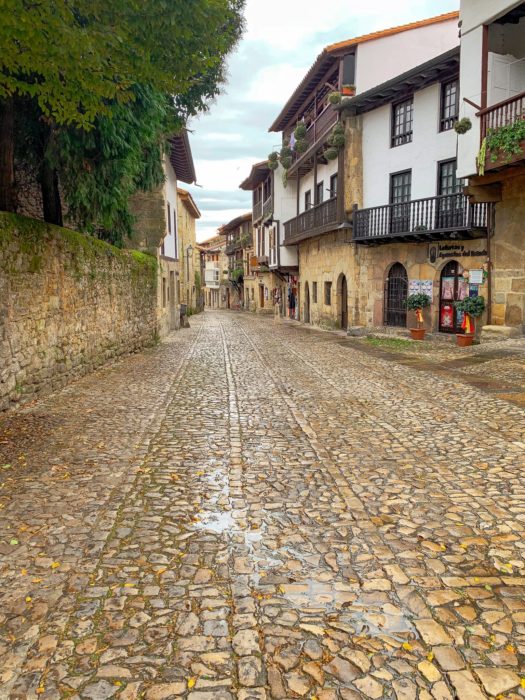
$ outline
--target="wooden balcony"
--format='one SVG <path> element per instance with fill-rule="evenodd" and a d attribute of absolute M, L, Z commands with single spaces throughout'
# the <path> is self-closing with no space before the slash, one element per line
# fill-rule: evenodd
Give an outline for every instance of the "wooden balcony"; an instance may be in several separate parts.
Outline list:
<path fill-rule="evenodd" d="M 254 223 L 258 221 L 262 218 L 263 214 L 263 204 L 262 200 L 259 200 L 259 201 L 253 204 L 253 211 L 252 209 L 253 221 Z"/>
<path fill-rule="evenodd" d="M 514 124 L 519 120 L 525 119 L 525 91 L 518 95 L 481 110 L 477 114 L 481 120 L 481 141 L 492 132 L 496 131 L 500 128 Z M 525 140 L 521 144 L 521 153 L 513 154 L 507 158 L 503 158 L 488 152 L 485 165 L 485 170 L 492 170 L 525 159 Z"/>
<path fill-rule="evenodd" d="M 289 178 L 294 177 L 298 171 L 301 177 L 302 176 L 313 169 L 313 157 L 316 150 L 319 146 L 323 144 L 338 119 L 338 115 L 332 105 L 328 105 L 308 128 L 305 137 L 308 147 L 304 154 L 294 154 L 294 161 L 288 171 Z"/>
<path fill-rule="evenodd" d="M 313 207 L 290 220 L 284 223 L 284 228 L 285 232 L 284 245 L 293 245 L 299 242 L 335 229 L 341 222 L 339 216 L 338 198 L 334 197 L 320 204 Z"/>
<path fill-rule="evenodd" d="M 273 198 L 271 194 L 264 202 L 262 206 L 262 218 L 265 220 L 269 218 L 273 215 Z"/>
<path fill-rule="evenodd" d="M 415 200 L 400 204 L 392 204 L 359 210 L 355 209 L 353 215 L 353 240 L 367 245 L 400 241 L 410 242 L 439 240 L 450 238 L 478 238 L 486 235 L 488 204 L 470 204 L 468 198 L 462 194 L 455 194 Z"/>

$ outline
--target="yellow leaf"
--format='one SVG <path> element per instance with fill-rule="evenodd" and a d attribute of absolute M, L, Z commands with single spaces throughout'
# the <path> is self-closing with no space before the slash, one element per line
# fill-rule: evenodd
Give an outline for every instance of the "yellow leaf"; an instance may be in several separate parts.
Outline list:
<path fill-rule="evenodd" d="M 521 678 L 520 681 L 520 686 L 523 688 L 525 688 L 525 678 Z"/>
<path fill-rule="evenodd" d="M 22 570 L 21 568 L 21 575 L 24 576 L 28 574 L 27 569 L 23 568 Z"/>
<path fill-rule="evenodd" d="M 428 661 L 432 662 L 434 658 L 434 654 L 433 652 L 429 652 L 426 657 Z"/>
<path fill-rule="evenodd" d="M 409 642 L 405 642 L 402 644 L 402 648 L 408 651 L 410 651 L 414 648 L 413 647 Z"/>
<path fill-rule="evenodd" d="M 51 565 L 51 569 L 56 569 L 60 567 L 60 562 L 53 562 Z"/>
<path fill-rule="evenodd" d="M 29 603 L 32 601 L 32 597 L 30 596 L 26 596 L 25 600 L 28 604 Z"/>
<path fill-rule="evenodd" d="M 284 590 L 283 586 L 279 585 L 278 588 L 278 592 L 282 594 L 286 593 L 285 592 L 285 588 Z"/>
<path fill-rule="evenodd" d="M 131 583 L 126 583 L 125 582 L 124 587 L 134 587 L 135 584 Z"/>
<path fill-rule="evenodd" d="M 37 584 L 42 582 L 42 579 L 40 578 L 34 578 L 33 580 L 32 578 L 32 583 L 33 583 Z"/>
<path fill-rule="evenodd" d="M 45 692 L 45 688 L 44 685 L 39 685 L 36 690 L 36 694 L 42 694 Z"/>
<path fill-rule="evenodd" d="M 200 471 L 196 472 L 197 477 L 198 476 L 200 476 L 204 475 L 204 471 Z"/>
<path fill-rule="evenodd" d="M 516 650 L 516 648 L 511 644 L 510 644 L 505 647 L 508 652 L 514 653 Z"/>
<path fill-rule="evenodd" d="M 196 679 L 192 677 L 188 679 L 187 684 L 188 688 L 190 689 L 194 687 L 196 683 Z"/>
<path fill-rule="evenodd" d="M 122 682 L 118 680 L 116 680 L 115 682 L 114 680 L 114 685 L 118 687 L 120 687 L 122 684 Z"/>

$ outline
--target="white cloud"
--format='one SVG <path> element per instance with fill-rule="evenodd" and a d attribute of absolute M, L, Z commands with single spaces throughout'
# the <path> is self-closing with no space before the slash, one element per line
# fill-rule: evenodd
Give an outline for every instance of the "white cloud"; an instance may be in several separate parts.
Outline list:
<path fill-rule="evenodd" d="M 277 104 L 276 114 L 280 108 L 288 99 L 295 88 L 300 82 L 304 76 L 305 72 L 304 67 L 295 67 L 289 64 L 277 64 L 263 68 L 257 73 L 247 94 L 247 99 L 256 102 L 269 102 Z"/>

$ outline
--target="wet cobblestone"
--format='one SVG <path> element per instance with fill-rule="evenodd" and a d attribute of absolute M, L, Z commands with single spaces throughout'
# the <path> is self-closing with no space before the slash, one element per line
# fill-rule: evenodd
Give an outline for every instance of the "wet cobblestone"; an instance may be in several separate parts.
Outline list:
<path fill-rule="evenodd" d="M 458 379 L 413 369 L 340 344 L 329 334 L 312 334 L 289 325 L 242 314 L 206 313 L 156 351 L 122 361 L 12 415 L 9 421 L 42 419 L 50 430 L 30 443 L 25 430 L 16 462 L 1 472 L 0 507 L 0 698 L 125 698 L 213 700 L 396 698 L 400 700 L 468 700 L 486 697 L 525 698 L 525 607 L 525 423 L 523 409 Z"/>

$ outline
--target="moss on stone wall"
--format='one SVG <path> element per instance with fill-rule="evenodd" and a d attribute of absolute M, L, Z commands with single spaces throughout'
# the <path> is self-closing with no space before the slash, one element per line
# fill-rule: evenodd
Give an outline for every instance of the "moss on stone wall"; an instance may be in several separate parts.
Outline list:
<path fill-rule="evenodd" d="M 157 335 L 157 261 L 155 257 L 141 252 L 119 249 L 91 236 L 16 215 L 0 213 L 0 364 L 3 370 L 0 382 L 0 410 L 46 388 L 55 388 L 121 354 L 135 351 L 154 342 Z"/>

